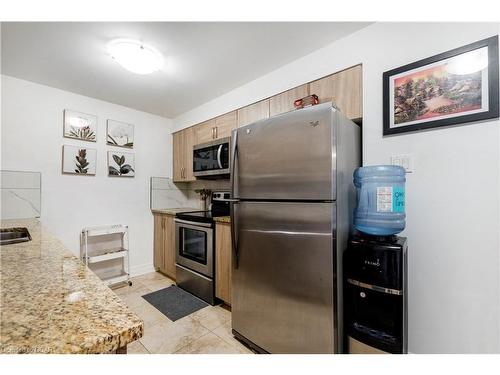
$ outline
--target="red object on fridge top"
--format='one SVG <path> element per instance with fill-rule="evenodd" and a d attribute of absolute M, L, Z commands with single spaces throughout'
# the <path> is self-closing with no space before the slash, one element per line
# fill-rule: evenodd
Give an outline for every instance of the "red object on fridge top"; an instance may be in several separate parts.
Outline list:
<path fill-rule="evenodd" d="M 295 109 L 298 109 L 318 104 L 319 103 L 319 99 L 317 95 L 313 94 L 303 98 L 295 100 L 294 105 Z"/>

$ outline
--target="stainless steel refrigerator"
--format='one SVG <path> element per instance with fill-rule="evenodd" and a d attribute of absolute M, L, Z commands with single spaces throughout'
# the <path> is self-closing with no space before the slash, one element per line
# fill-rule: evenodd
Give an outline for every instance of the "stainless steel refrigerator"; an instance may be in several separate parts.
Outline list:
<path fill-rule="evenodd" d="M 359 126 L 349 120 L 329 102 L 273 117 L 234 130 L 232 135 L 231 174 L 232 199 L 231 221 L 233 248 L 232 299 L 232 331 L 237 338 L 244 341 L 258 351 L 272 353 L 341 353 L 343 340 L 342 325 L 342 253 L 346 246 L 355 202 L 355 192 L 352 183 L 352 173 L 360 164 L 361 133 Z"/>

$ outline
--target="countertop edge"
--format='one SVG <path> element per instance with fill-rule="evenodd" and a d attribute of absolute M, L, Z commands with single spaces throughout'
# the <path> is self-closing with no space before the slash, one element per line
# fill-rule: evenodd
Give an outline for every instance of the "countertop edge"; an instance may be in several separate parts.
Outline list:
<path fill-rule="evenodd" d="M 2 262 L 0 275 L 2 283 L 2 300 L 10 309 L 6 307 L 2 310 L 0 353 L 57 353 L 61 354 L 112 353 L 141 338 L 144 333 L 144 321 L 139 317 L 90 269 L 37 219 L 0 220 L 0 228 L 17 227 L 28 227 L 33 241 L 2 246 L 1 256 Z M 36 302 L 36 291 L 23 293 L 24 288 L 34 280 L 12 267 L 18 263 L 25 267 L 39 267 L 47 264 L 46 274 L 62 267 L 62 284 L 55 273 L 44 276 L 39 274 L 37 284 L 50 285 L 44 288 L 46 294 L 43 300 Z M 88 299 L 90 306 L 96 309 L 97 318 L 93 318 L 91 310 L 87 310 L 86 320 L 81 318 L 76 308 L 71 311 L 72 304 L 77 304 L 77 300 L 72 299 L 81 293 L 87 293 L 82 300 L 82 304 Z M 45 315 L 49 312 L 67 311 L 66 315 L 62 315 L 48 327 Z M 26 326 L 22 325 L 23 320 L 32 322 Z M 95 296 L 99 296 L 103 301 L 97 302 Z M 54 331 L 53 335 L 47 332 L 47 328 Z M 61 296 L 66 296 L 64 302 L 60 301 Z M 102 308 L 98 305 L 111 307 L 111 309 Z M 76 319 L 77 323 L 71 323 L 72 319 Z M 55 296 L 51 300 L 48 296 Z M 31 308 L 34 303 L 36 308 Z"/>

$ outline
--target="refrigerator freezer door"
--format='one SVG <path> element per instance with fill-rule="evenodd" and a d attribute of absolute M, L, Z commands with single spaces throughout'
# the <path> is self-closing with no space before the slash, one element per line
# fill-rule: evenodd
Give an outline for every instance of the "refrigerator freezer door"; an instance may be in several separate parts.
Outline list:
<path fill-rule="evenodd" d="M 324 104 L 287 113 L 237 129 L 235 149 L 233 178 L 234 182 L 233 198 L 267 200 L 277 199 L 286 200 L 335 200 L 335 159 L 336 155 L 334 138 L 335 134 L 335 118 L 339 113 L 333 108 L 331 103 Z"/>
<path fill-rule="evenodd" d="M 270 353 L 333 353 L 338 351 L 337 340 L 337 312 L 334 294 L 336 289 L 336 263 L 334 234 L 335 230 L 335 203 L 255 202 L 241 202 L 234 205 L 235 242 L 238 253 L 238 267 L 233 266 L 232 327 L 236 333 Z"/>

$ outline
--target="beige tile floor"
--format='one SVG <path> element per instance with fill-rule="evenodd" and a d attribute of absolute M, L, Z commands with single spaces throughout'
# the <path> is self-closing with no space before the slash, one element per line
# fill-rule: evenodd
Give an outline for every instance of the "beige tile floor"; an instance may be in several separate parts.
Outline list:
<path fill-rule="evenodd" d="M 127 352 L 133 354 L 162 353 L 160 354 L 174 353 L 179 354 L 183 353 L 192 354 L 252 354 L 250 350 L 234 338 L 231 333 L 231 312 L 222 306 L 208 306 L 174 322 L 170 320 L 159 311 L 143 299 L 142 295 L 170 286 L 175 282 L 158 272 L 155 272 L 132 278 L 133 285 L 114 289 L 115 293 L 123 300 L 130 309 L 143 319 L 145 325 L 144 336 L 139 340 L 128 345 Z"/>

